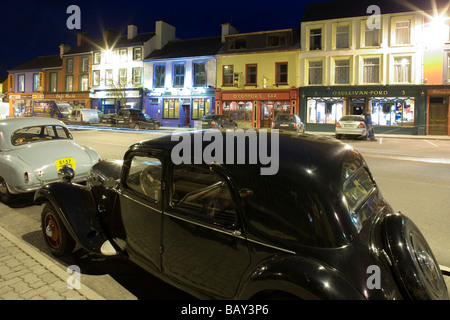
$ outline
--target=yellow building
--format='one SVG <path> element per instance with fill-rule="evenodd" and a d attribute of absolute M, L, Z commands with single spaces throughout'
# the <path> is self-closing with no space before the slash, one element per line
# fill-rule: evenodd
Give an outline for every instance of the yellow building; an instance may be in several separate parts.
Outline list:
<path fill-rule="evenodd" d="M 281 113 L 298 114 L 299 60 L 299 30 L 293 29 L 288 29 L 240 34 L 229 24 L 224 24 L 222 28 L 222 40 L 224 44 L 222 49 L 217 56 L 216 113 L 226 115 L 232 120 L 236 121 L 240 127 L 255 128 L 271 127 L 271 123 L 276 115 Z"/>

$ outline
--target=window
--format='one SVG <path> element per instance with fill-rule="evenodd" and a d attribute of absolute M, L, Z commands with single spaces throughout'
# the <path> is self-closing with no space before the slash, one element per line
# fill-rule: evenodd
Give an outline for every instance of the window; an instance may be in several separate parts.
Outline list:
<path fill-rule="evenodd" d="M 142 48 L 140 48 L 136 47 L 138 48 L 133 48 L 133 59 L 134 61 L 138 61 L 142 60 Z"/>
<path fill-rule="evenodd" d="M 40 78 L 38 73 L 34 74 L 33 75 L 33 92 L 38 92 L 39 90 L 39 80 Z"/>
<path fill-rule="evenodd" d="M 334 61 L 335 67 L 335 76 L 334 83 L 337 84 L 349 84 L 350 82 L 350 60 L 348 59 L 340 59 Z"/>
<path fill-rule="evenodd" d="M 165 85 L 165 65 L 155 65 L 154 70 L 154 87 L 157 88 L 163 88 Z"/>
<path fill-rule="evenodd" d="M 80 72 L 88 72 L 89 70 L 89 57 L 82 57 L 80 63 Z"/>
<path fill-rule="evenodd" d="M 247 45 L 246 43 L 246 39 L 244 38 L 239 38 L 237 39 L 233 39 L 229 40 L 228 45 L 228 49 L 233 50 L 246 49 Z"/>
<path fill-rule="evenodd" d="M 22 75 L 18 75 L 18 92 L 25 92 L 25 75 L 21 74 Z"/>
<path fill-rule="evenodd" d="M 363 83 L 379 83 L 380 81 L 380 58 L 363 58 Z"/>
<path fill-rule="evenodd" d="M 141 77 L 142 69 L 141 67 L 137 67 L 132 69 L 132 83 L 135 84 L 140 84 L 141 82 Z"/>
<path fill-rule="evenodd" d="M 49 91 L 52 92 L 57 92 L 57 72 L 51 72 L 49 75 Z"/>
<path fill-rule="evenodd" d="M 66 73 L 73 73 L 73 60 L 72 58 L 70 59 L 66 59 Z"/>
<path fill-rule="evenodd" d="M 307 123 L 315 123 L 330 124 L 334 124 L 342 117 L 344 108 L 344 102 L 343 98 L 333 97 L 322 97 L 324 98 L 312 99 L 308 98 L 307 103 Z"/>
<path fill-rule="evenodd" d="M 288 82 L 288 63 L 276 63 L 276 84 L 287 84 Z"/>
<path fill-rule="evenodd" d="M 368 20 L 362 20 L 362 26 L 363 34 L 362 36 L 364 40 L 363 41 L 362 46 L 365 47 L 375 47 L 380 45 L 380 33 L 381 27 L 379 28 L 375 28 L 375 26 L 368 26 Z"/>
<path fill-rule="evenodd" d="M 172 204 L 175 211 L 212 223 L 225 226 L 233 226 L 236 222 L 236 214 L 234 202 L 228 185 L 225 179 L 217 173 L 205 167 L 181 164 L 174 166 L 171 199 Z"/>
<path fill-rule="evenodd" d="M 200 119 L 205 115 L 210 113 L 210 111 L 211 99 L 193 99 L 192 102 L 192 119 Z"/>
<path fill-rule="evenodd" d="M 161 200 L 161 188 L 162 168 L 162 164 L 160 160 L 156 158 L 148 157 L 134 156 L 132 159 L 128 175 L 126 179 L 126 186 L 138 193 L 154 200 L 159 201 Z"/>
<path fill-rule="evenodd" d="M 223 85 L 226 86 L 231 86 L 233 85 L 234 75 L 234 69 L 233 65 L 225 65 L 227 66 L 223 66 Z"/>
<path fill-rule="evenodd" d="M 349 34 L 350 26 L 348 25 L 338 25 L 336 26 L 335 41 L 335 45 L 336 49 L 347 49 L 350 47 L 349 38 L 350 32 Z"/>
<path fill-rule="evenodd" d="M 395 40 L 394 44 L 397 45 L 403 45 L 410 44 L 411 40 L 410 35 L 411 37 L 410 30 L 411 24 L 409 20 L 405 21 L 396 21 L 395 24 Z"/>
<path fill-rule="evenodd" d="M 118 85 L 121 86 L 126 86 L 127 84 L 127 69 L 125 68 L 120 68 L 119 71 Z"/>
<path fill-rule="evenodd" d="M 247 64 L 246 67 L 246 85 L 257 85 L 257 65 L 255 64 Z"/>
<path fill-rule="evenodd" d="M 309 73 L 308 82 L 309 85 L 313 85 L 322 84 L 323 80 L 323 61 L 309 61 L 309 65 L 308 70 Z"/>
<path fill-rule="evenodd" d="M 447 77 L 449 83 L 450 81 L 450 54 L 448 54 L 447 57 Z"/>
<path fill-rule="evenodd" d="M 286 45 L 287 41 L 287 39 L 285 35 L 270 35 L 268 36 L 267 37 L 267 47 L 275 47 L 282 46 Z"/>
<path fill-rule="evenodd" d="M 206 85 L 206 63 L 204 62 L 194 62 L 193 65 L 194 79 L 193 84 L 194 82 L 194 87 L 205 87 Z"/>
<path fill-rule="evenodd" d="M 113 85 L 113 71 L 112 69 L 109 69 L 105 70 L 105 84 L 106 86 L 110 86 Z"/>
<path fill-rule="evenodd" d="M 89 76 L 86 74 L 82 74 L 84 75 L 80 75 L 80 91 L 88 91 L 89 89 Z"/>
<path fill-rule="evenodd" d="M 184 82 L 185 68 L 184 64 L 176 63 L 178 64 L 174 64 L 173 69 L 173 87 L 182 87 L 184 86 Z"/>
<path fill-rule="evenodd" d="M 35 126 L 31 127 L 22 128 L 16 131 L 12 134 L 11 138 L 13 145 L 18 145 L 37 142 L 42 141 L 46 141 L 56 139 L 73 139 L 68 130 L 60 126 Z"/>
<path fill-rule="evenodd" d="M 128 58 L 127 60 L 127 49 L 120 49 L 119 52 L 120 62 L 127 62 Z"/>
<path fill-rule="evenodd" d="M 72 92 L 74 88 L 73 87 L 73 75 L 68 75 L 67 77 L 66 75 L 65 84 L 65 91 L 68 92 Z"/>
<path fill-rule="evenodd" d="M 93 64 L 97 65 L 101 63 L 101 52 L 94 52 L 93 59 Z"/>
<path fill-rule="evenodd" d="M 168 119 L 178 119 L 179 117 L 179 99 L 164 99 L 163 104 L 164 110 L 163 114 L 163 118 Z"/>
<path fill-rule="evenodd" d="M 93 86 L 99 86 L 100 84 L 100 70 L 94 70 L 93 73 Z"/>
<path fill-rule="evenodd" d="M 411 81 L 411 56 L 403 56 L 401 57 L 394 57 L 394 82 L 397 83 L 410 83 Z"/>
<path fill-rule="evenodd" d="M 320 28 L 314 28 L 316 29 L 311 29 L 309 35 L 309 46 L 310 50 L 322 50 L 322 29 Z"/>

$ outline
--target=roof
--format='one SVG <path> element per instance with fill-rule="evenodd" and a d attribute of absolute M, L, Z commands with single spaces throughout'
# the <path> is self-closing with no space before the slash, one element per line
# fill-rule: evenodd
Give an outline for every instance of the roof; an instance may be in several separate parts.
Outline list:
<path fill-rule="evenodd" d="M 366 12 L 370 6 L 375 5 L 379 7 L 382 14 L 409 12 L 424 10 L 425 11 L 433 11 L 433 3 L 436 3 L 437 8 L 443 8 L 447 9 L 448 5 L 448 0 L 333 0 L 331 1 L 320 2 L 307 4 L 303 15 L 302 22 L 326 20 L 331 19 L 364 16 L 369 16 L 373 14 L 373 11 Z"/>
<path fill-rule="evenodd" d="M 13 71 L 26 70 L 39 69 L 55 67 L 61 67 L 62 65 L 62 60 L 60 56 L 61 55 L 53 55 L 49 56 L 41 56 L 34 59 L 23 64 L 13 68 L 7 71 Z"/>
<path fill-rule="evenodd" d="M 207 56 L 212 55 L 216 55 L 223 45 L 220 36 L 214 37 L 209 37 L 190 39 L 181 39 L 169 41 L 162 49 L 156 50 L 146 57 L 145 60 L 166 59 L 184 57 Z"/>
<path fill-rule="evenodd" d="M 137 34 L 133 39 L 128 39 L 126 35 L 111 36 L 106 40 L 102 38 L 100 39 L 92 39 L 86 36 L 83 36 L 82 45 L 78 46 L 72 48 L 63 55 L 79 54 L 88 53 L 94 51 L 112 47 L 116 48 L 120 48 L 136 46 L 140 46 L 150 39 L 155 36 L 155 32 L 149 32 L 145 33 Z"/>

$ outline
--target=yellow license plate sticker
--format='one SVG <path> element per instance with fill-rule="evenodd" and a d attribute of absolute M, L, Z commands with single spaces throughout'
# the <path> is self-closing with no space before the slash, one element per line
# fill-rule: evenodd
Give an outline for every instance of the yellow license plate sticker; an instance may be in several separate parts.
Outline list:
<path fill-rule="evenodd" d="M 66 165 L 71 167 L 74 171 L 75 169 L 76 171 L 75 162 L 73 158 L 62 158 L 64 159 L 60 159 L 56 160 L 56 168 L 58 172 L 62 167 Z"/>

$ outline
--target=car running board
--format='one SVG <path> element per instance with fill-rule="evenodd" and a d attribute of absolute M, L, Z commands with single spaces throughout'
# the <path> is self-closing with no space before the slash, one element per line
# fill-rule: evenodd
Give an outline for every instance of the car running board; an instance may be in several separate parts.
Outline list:
<path fill-rule="evenodd" d="M 119 254 L 119 252 L 117 252 L 116 247 L 117 247 L 122 251 L 124 251 L 126 247 L 126 241 L 122 239 L 118 238 L 114 238 L 113 240 L 115 245 L 112 244 L 110 240 L 105 241 L 102 245 L 100 250 L 101 254 L 107 256 L 111 256 Z"/>

